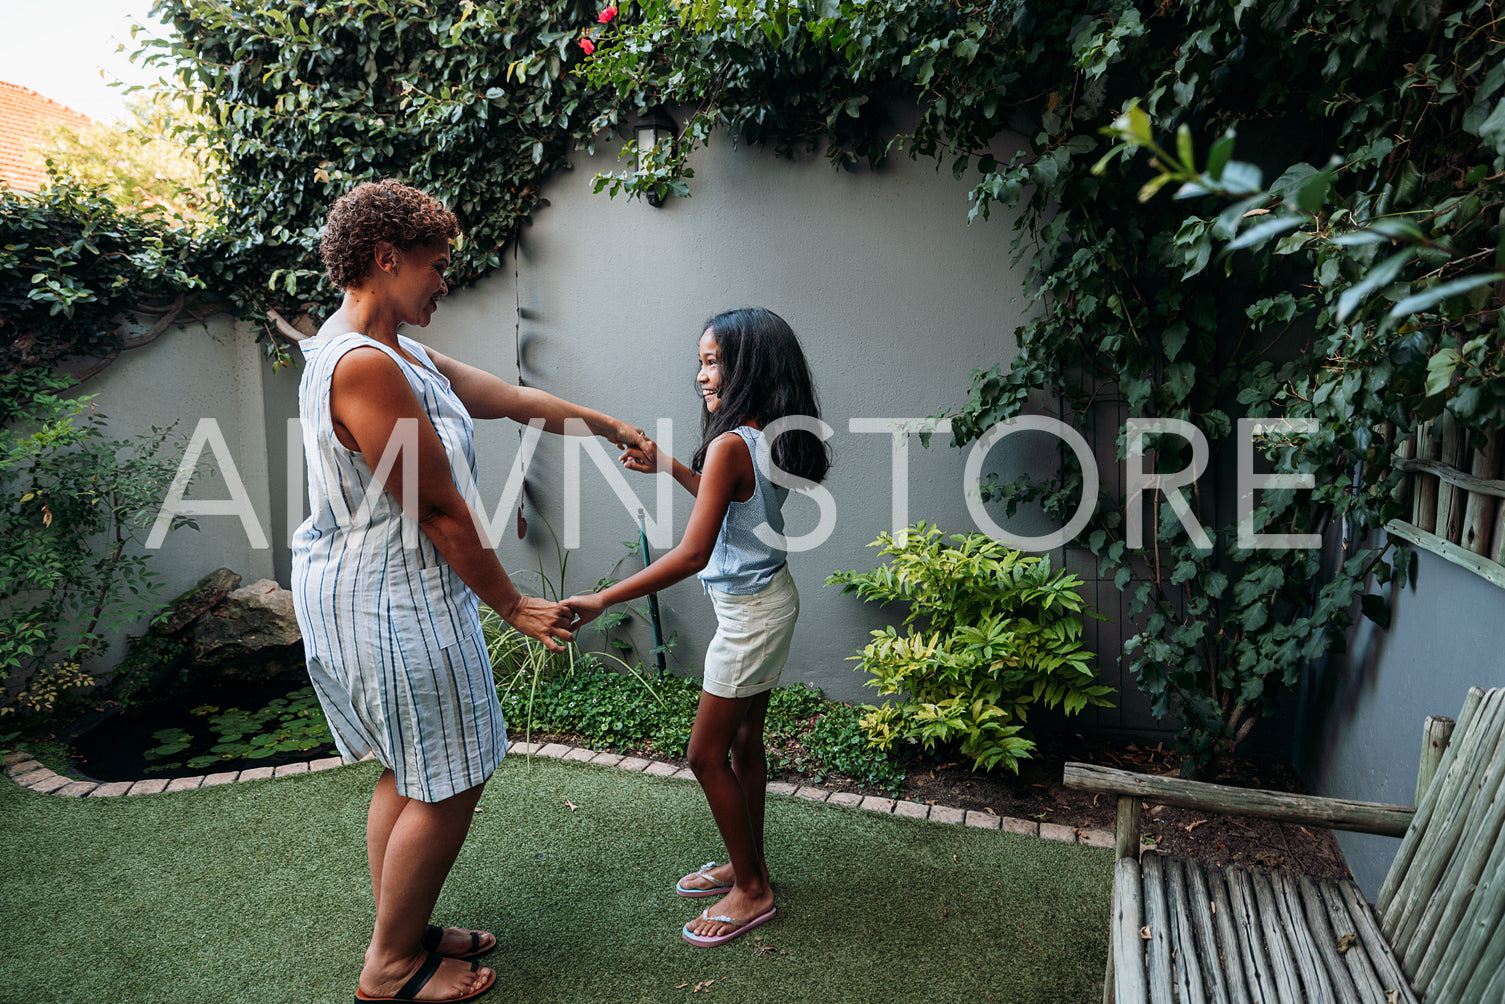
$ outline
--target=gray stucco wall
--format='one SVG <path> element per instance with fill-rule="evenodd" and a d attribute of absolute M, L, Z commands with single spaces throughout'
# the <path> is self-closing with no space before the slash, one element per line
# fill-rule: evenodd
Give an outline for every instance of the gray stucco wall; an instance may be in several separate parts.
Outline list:
<path fill-rule="evenodd" d="M 1296 763 L 1313 790 L 1320 795 L 1413 805 L 1424 721 L 1428 715 L 1457 716 L 1468 688 L 1505 686 L 1505 591 L 1477 575 L 1419 548 L 1416 583 L 1393 592 L 1393 618 L 1389 631 L 1380 631 L 1367 621 L 1357 628 L 1348 658 L 1309 675 L 1302 696 Z M 1372 901 L 1400 843 L 1396 838 L 1337 832 L 1338 841 L 1356 879 Z"/>

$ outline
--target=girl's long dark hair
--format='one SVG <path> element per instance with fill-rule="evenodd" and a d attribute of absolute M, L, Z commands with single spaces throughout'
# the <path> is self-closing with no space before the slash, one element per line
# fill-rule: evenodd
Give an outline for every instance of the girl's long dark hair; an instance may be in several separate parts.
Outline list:
<path fill-rule="evenodd" d="M 792 329 L 780 316 L 765 308 L 740 308 L 716 314 L 701 327 L 711 329 L 716 340 L 720 385 L 720 405 L 715 413 L 702 413 L 702 441 L 691 462 L 696 473 L 702 471 L 710 442 L 751 418 L 764 428 L 777 419 L 790 415 L 820 418 L 816 392 L 806 359 Z M 828 473 L 832 461 L 826 444 L 813 432 L 789 429 L 772 442 L 772 461 L 781 470 L 811 483 L 821 483 Z"/>

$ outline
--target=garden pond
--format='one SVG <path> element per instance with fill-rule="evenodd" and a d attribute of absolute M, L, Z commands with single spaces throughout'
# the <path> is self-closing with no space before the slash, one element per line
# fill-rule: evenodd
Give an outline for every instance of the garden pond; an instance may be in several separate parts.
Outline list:
<path fill-rule="evenodd" d="M 198 689 L 164 702 L 137 707 L 79 723 L 79 731 L 68 741 L 80 772 L 98 781 L 126 781 L 150 777 L 171 778 L 270 766 L 337 755 L 322 712 L 305 674 L 293 674 L 251 682 L 228 683 L 213 691 Z"/>

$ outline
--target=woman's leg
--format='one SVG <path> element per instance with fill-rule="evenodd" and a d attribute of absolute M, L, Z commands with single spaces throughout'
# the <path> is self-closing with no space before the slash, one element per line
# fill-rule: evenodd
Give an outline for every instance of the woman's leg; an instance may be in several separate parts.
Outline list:
<path fill-rule="evenodd" d="M 382 870 L 391 833 L 405 805 L 411 800 L 397 793 L 394 773 L 389 769 L 384 771 L 379 780 L 369 809 L 367 835 L 368 859 L 374 898 L 378 914 L 381 906 Z M 480 939 L 478 943 L 472 939 L 470 929 L 446 928 L 437 950 L 442 954 L 456 956 L 487 951 L 495 945 L 495 937 L 489 932 L 479 931 Z"/>
<path fill-rule="evenodd" d="M 465 839 L 484 785 L 479 785 L 434 804 L 398 795 L 390 770 L 379 780 L 368 817 L 368 855 L 376 904 L 376 923 L 359 984 L 365 994 L 377 997 L 391 997 L 418 969 L 426 956 L 419 945 L 438 895 Z M 446 961 L 419 994 L 418 1000 L 445 1000 L 481 989 L 492 973 L 486 967 L 471 973 L 468 962 Z"/>
<path fill-rule="evenodd" d="M 396 792 L 394 771 L 385 769 L 377 784 L 368 813 L 367 841 L 368 863 L 376 906 L 379 912 L 381 901 L 381 885 L 382 867 L 389 839 L 403 808 L 410 800 Z"/>
<path fill-rule="evenodd" d="M 728 753 L 756 705 L 766 711 L 768 694 L 731 700 L 702 692 L 687 756 L 704 792 L 726 849 L 734 872 L 734 888 L 709 911 L 745 922 L 763 914 L 774 904 L 762 857 L 762 790 L 756 795 L 757 829 L 755 834 L 749 794 L 729 761 Z M 698 917 L 688 925 L 691 932 L 703 936 L 716 936 L 731 931 L 737 926 Z M 766 764 L 760 769 L 747 762 L 744 767 L 766 778 Z M 762 711 L 755 716 L 761 722 Z"/>

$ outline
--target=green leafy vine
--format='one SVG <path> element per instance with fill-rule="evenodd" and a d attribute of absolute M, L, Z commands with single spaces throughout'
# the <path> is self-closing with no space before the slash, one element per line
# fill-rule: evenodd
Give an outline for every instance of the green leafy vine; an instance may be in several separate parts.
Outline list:
<path fill-rule="evenodd" d="M 1016 261 L 1027 268 L 1036 311 L 1016 333 L 1017 354 L 977 368 L 968 399 L 952 410 L 955 442 L 971 443 L 1043 391 L 1079 426 L 1137 418 L 1182 420 L 1210 442 L 1211 463 L 1188 488 L 1190 520 L 1211 534 L 1198 542 L 1167 499 L 1151 509 L 1148 540 L 1128 539 L 1124 498 L 1104 494 L 1085 542 L 1129 599 L 1136 627 L 1124 654 L 1156 711 L 1182 719 L 1181 747 L 1199 764 L 1236 746 L 1303 671 L 1342 650 L 1355 606 L 1384 623 L 1386 601 L 1364 590 L 1389 582 L 1400 565 L 1374 532 L 1397 512 L 1392 450 L 1422 422 L 1446 410 L 1470 430 L 1505 426 L 1505 342 L 1500 315 L 1505 156 L 1505 25 L 1492 2 L 1154 4 L 1104 0 L 1084 5 L 964 2 L 679 4 L 648 0 L 602 46 L 585 72 L 643 100 L 693 104 L 697 110 L 675 153 L 680 164 L 717 128 L 787 155 L 819 145 L 843 168 L 878 163 L 898 147 L 974 178 L 969 218 L 987 219 L 994 205 L 1018 207 Z M 1271 474 L 1309 476 L 1313 491 L 1265 490 L 1250 504 L 1242 542 L 1236 480 L 1239 450 L 1257 450 Z M 988 486 L 1011 503 L 1033 497 L 1064 518 L 1080 501 L 1080 474 L 1067 467 L 1051 481 Z M 1163 432 L 1146 437 L 1149 472 L 1172 476 L 1190 463 L 1189 443 Z M 1255 549 L 1247 533 L 1320 535 L 1326 549 Z M 1242 439 L 1240 420 L 1290 419 L 1285 432 Z M 661 188 L 680 179 L 669 164 L 666 177 L 608 179 L 612 189 Z M 913 103 L 916 124 L 901 133 L 883 114 Z M 1130 154 L 1148 145 L 1157 159 L 1148 178 Z M 1177 137 L 1173 153 L 1154 143 L 1152 122 Z M 1005 128 L 1022 140 L 1011 154 L 994 149 Z M 1175 181 L 1179 200 L 1150 198 Z"/>

